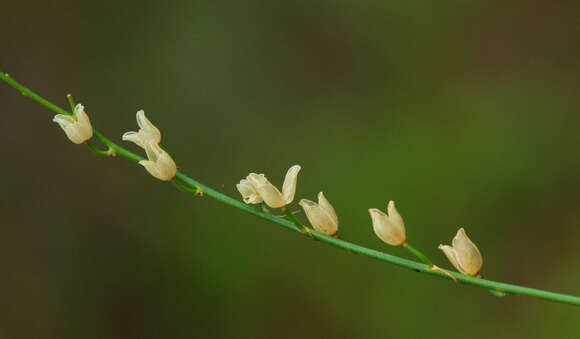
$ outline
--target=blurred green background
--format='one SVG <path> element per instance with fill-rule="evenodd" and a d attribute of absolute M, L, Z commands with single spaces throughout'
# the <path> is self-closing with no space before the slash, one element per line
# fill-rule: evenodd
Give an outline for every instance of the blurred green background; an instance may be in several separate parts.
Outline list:
<path fill-rule="evenodd" d="M 403 249 L 386 246 L 373 235 L 367 208 L 383 208 L 393 198 L 406 221 L 409 239 L 443 267 L 451 268 L 436 245 L 449 242 L 459 226 L 463 226 L 484 254 L 483 274 L 487 278 L 580 295 L 580 261 L 578 128 L 580 120 L 580 1 L 250 1 L 3 1 L 0 5 L 0 68 L 50 100 L 66 107 L 65 94 L 70 92 L 86 106 L 94 126 L 117 142 L 123 132 L 137 129 L 133 114 L 142 108 L 164 133 L 164 141 L 185 173 L 229 195 L 239 197 L 234 185 L 251 171 L 264 172 L 278 186 L 289 165 L 302 164 L 296 197 L 313 199 L 321 189 L 337 209 L 343 239 L 408 258 Z M 47 110 L 0 83 L 1 232 L 0 239 L 0 338 L 580 338 L 579 308 L 522 297 L 495 298 L 484 290 L 418 274 L 314 242 L 206 198 L 192 198 L 149 176 L 141 167 L 124 159 L 104 159 L 68 141 Z"/>

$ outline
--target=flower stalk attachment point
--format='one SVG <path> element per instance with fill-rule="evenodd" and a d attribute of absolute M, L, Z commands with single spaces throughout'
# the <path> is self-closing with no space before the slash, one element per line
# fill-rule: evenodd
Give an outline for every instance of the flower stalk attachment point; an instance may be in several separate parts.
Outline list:
<path fill-rule="evenodd" d="M 88 148 L 95 153 L 102 156 L 116 156 L 116 153 L 114 149 L 110 147 L 106 150 L 101 150 L 94 146 L 90 140 L 85 143 Z"/>
<path fill-rule="evenodd" d="M 193 189 L 186 185 L 187 184 L 182 183 L 174 177 L 172 180 L 173 184 L 175 185 L 177 189 L 185 193 L 187 193 L 196 196 L 203 196 L 203 189 L 199 186 L 195 186 L 195 188 Z"/>
<path fill-rule="evenodd" d="M 411 253 L 427 265 L 431 267 L 436 267 L 430 259 L 425 255 L 423 253 L 416 249 L 406 242 L 402 245 L 404 247 Z"/>
<path fill-rule="evenodd" d="M 307 236 L 313 237 L 311 231 L 300 222 L 292 212 L 289 208 L 285 207 L 282 208 L 284 214 L 288 219 L 290 221 L 295 225 L 298 231 L 299 232 L 304 235 L 309 235 Z"/>

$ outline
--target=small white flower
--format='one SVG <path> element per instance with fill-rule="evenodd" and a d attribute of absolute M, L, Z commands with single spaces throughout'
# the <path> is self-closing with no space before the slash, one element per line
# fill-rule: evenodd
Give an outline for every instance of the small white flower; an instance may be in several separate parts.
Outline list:
<path fill-rule="evenodd" d="M 299 203 L 303 208 L 310 223 L 316 231 L 332 236 L 338 234 L 338 218 L 334 209 L 321 191 L 318 196 L 318 204 L 312 201 L 303 198 Z"/>
<path fill-rule="evenodd" d="M 455 268 L 462 273 L 471 276 L 478 276 L 483 263 L 482 256 L 478 248 L 467 236 L 463 228 L 460 228 L 452 241 L 452 246 L 444 245 L 439 245 L 438 249 L 441 249 Z"/>
<path fill-rule="evenodd" d="M 70 140 L 76 144 L 80 144 L 92 138 L 93 134 L 93 129 L 88 116 L 84 110 L 84 106 L 80 104 L 77 104 L 72 115 L 57 114 L 52 121 L 58 123 Z"/>
<path fill-rule="evenodd" d="M 145 149 L 146 149 L 149 142 L 153 142 L 158 145 L 161 141 L 161 134 L 160 130 L 151 123 L 147 118 L 144 111 L 141 110 L 136 113 L 136 118 L 138 125 L 140 128 L 138 132 L 131 131 L 123 134 L 122 140 L 126 141 L 130 141 Z"/>
<path fill-rule="evenodd" d="M 401 216 L 396 209 L 394 201 L 390 201 L 387 207 L 388 215 L 378 209 L 373 208 L 369 210 L 373 225 L 373 228 L 376 234 L 381 240 L 390 245 L 397 246 L 406 244 L 406 232 L 404 222 Z"/>
<path fill-rule="evenodd" d="M 246 179 L 242 179 L 236 186 L 238 190 L 241 194 L 245 203 L 248 204 L 257 204 L 262 202 L 263 200 L 250 180 Z M 264 176 L 262 173 L 260 176 Z M 249 174 L 251 175 L 255 173 Z"/>
<path fill-rule="evenodd" d="M 143 160 L 139 161 L 140 165 L 144 166 L 149 173 L 156 178 L 161 180 L 166 181 L 172 180 L 175 176 L 177 171 L 177 167 L 174 161 L 169 154 L 162 149 L 157 143 L 150 141 L 145 148 L 147 154 L 148 160 Z"/>
<path fill-rule="evenodd" d="M 296 189 L 297 180 L 297 176 L 301 168 L 299 165 L 294 165 L 287 172 L 283 185 L 282 192 L 269 182 L 267 178 L 262 174 L 251 173 L 237 185 L 236 185 L 243 198 L 245 203 L 250 204 L 256 204 L 264 201 L 270 208 L 280 208 L 285 206 L 293 201 Z"/>

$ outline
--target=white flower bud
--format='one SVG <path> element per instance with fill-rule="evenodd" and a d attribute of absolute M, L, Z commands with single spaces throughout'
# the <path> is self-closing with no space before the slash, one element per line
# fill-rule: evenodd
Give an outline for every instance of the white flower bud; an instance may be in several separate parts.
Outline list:
<path fill-rule="evenodd" d="M 54 122 L 58 123 L 70 140 L 76 144 L 80 144 L 92 138 L 93 134 L 93 129 L 88 116 L 84 110 L 84 106 L 80 104 L 77 104 L 73 112 L 73 116 L 61 114 L 56 115 L 53 119 Z"/>
<path fill-rule="evenodd" d="M 369 210 L 373 225 L 373 229 L 378 237 L 387 244 L 395 246 L 406 244 L 406 232 L 404 222 L 402 218 L 396 209 L 394 201 L 389 201 L 387 208 L 388 215 L 378 209 L 373 208 Z"/>
<path fill-rule="evenodd" d="M 144 166 L 149 173 L 156 178 L 161 180 L 166 181 L 172 180 L 175 176 L 177 171 L 177 167 L 174 161 L 169 154 L 162 149 L 157 143 L 150 141 L 146 146 L 145 150 L 147 154 L 148 160 L 143 160 L 139 161 L 140 165 Z"/>
<path fill-rule="evenodd" d="M 475 244 L 467 236 L 463 228 L 460 228 L 452 241 L 452 246 L 444 245 L 439 245 L 438 249 L 441 249 L 455 268 L 462 273 L 471 276 L 479 276 L 483 261 L 481 253 Z"/>
<path fill-rule="evenodd" d="M 245 203 L 250 204 L 256 204 L 264 201 L 269 207 L 276 208 L 280 208 L 285 206 L 293 201 L 296 189 L 297 176 L 301 168 L 299 165 L 294 165 L 287 172 L 283 185 L 282 192 L 269 182 L 267 178 L 262 174 L 250 173 L 246 179 L 241 180 L 237 187 L 243 198 Z"/>
<path fill-rule="evenodd" d="M 332 236 L 337 234 L 338 230 L 338 218 L 332 205 L 327 200 L 321 191 L 318 196 L 318 204 L 312 201 L 303 198 L 299 203 L 303 208 L 310 223 L 316 231 Z"/>
<path fill-rule="evenodd" d="M 136 113 L 136 118 L 138 125 L 140 128 L 138 132 L 131 131 L 123 134 L 122 140 L 127 141 L 133 142 L 142 148 L 146 150 L 148 142 L 153 142 L 158 145 L 161 141 L 161 134 L 160 130 L 151 123 L 147 118 L 144 111 L 141 110 Z"/>

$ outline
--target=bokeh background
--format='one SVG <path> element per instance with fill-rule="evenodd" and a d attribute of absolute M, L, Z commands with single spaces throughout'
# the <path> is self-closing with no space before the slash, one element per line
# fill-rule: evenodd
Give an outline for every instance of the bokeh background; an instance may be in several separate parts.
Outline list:
<path fill-rule="evenodd" d="M 42 95 L 65 107 L 65 93 L 71 93 L 86 106 L 95 127 L 116 141 L 124 131 L 135 130 L 134 112 L 143 108 L 164 133 L 164 141 L 185 173 L 236 198 L 235 183 L 251 171 L 264 172 L 277 185 L 290 165 L 301 164 L 297 198 L 313 198 L 322 189 L 338 211 L 343 239 L 406 257 L 405 251 L 382 244 L 372 233 L 367 209 L 395 200 L 407 223 L 409 239 L 442 266 L 451 267 L 436 246 L 450 241 L 459 226 L 464 226 L 484 254 L 484 274 L 487 278 L 580 295 L 580 261 L 578 128 L 580 120 L 580 2 L 574 1 L 245 1 L 3 1 L 0 5 L 0 68 Z M 192 198 L 149 176 L 141 167 L 124 159 L 104 159 L 68 141 L 47 110 L 0 83 L 0 182 L 3 190 L 0 200 L 0 338 L 580 338 L 579 308 L 516 296 L 497 298 L 482 290 L 419 274 L 313 242 L 207 198 Z"/>

